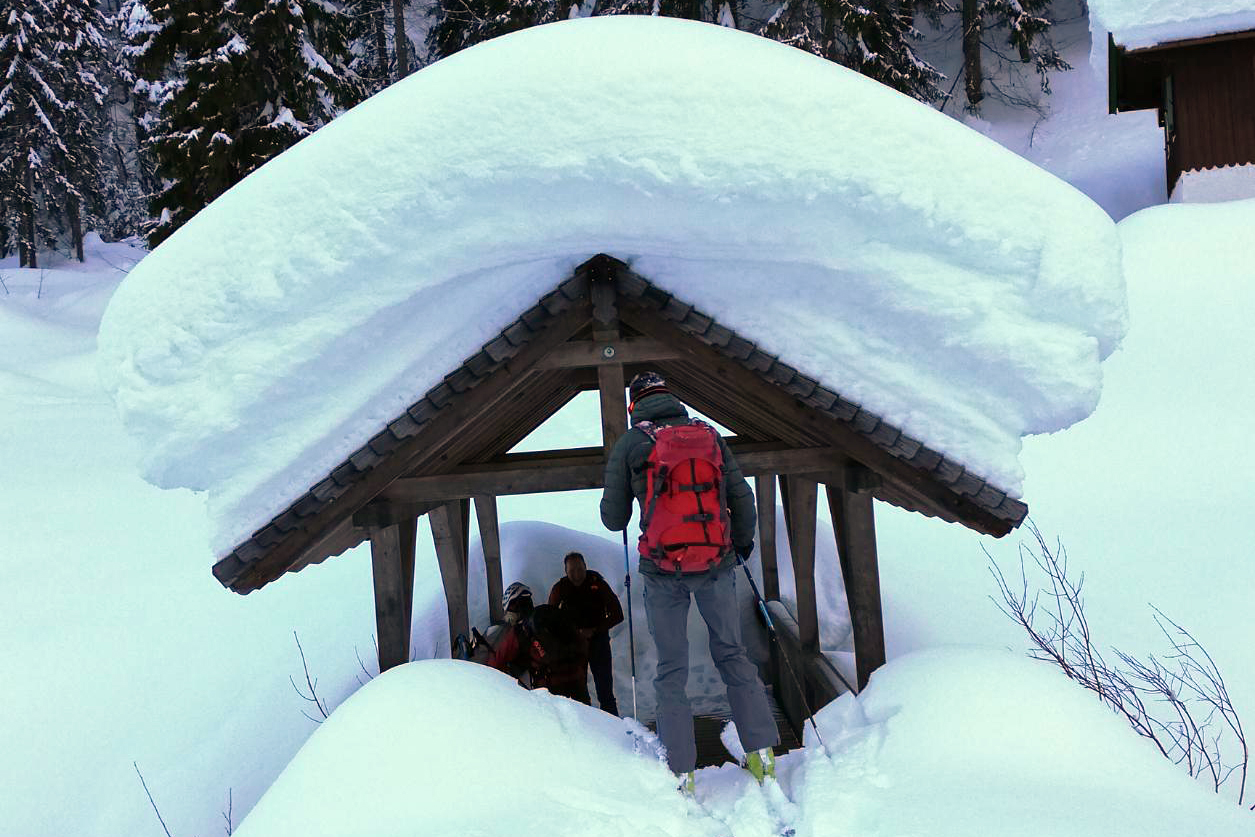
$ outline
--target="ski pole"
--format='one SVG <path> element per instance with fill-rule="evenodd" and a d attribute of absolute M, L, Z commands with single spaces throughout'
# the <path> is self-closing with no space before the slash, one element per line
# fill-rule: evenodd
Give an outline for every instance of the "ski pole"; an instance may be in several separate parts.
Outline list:
<path fill-rule="evenodd" d="M 821 749 L 828 755 L 828 750 L 823 740 L 806 697 L 805 691 L 790 662 L 777 633 L 774 623 L 769 614 L 766 603 L 761 594 L 743 557 L 737 552 L 737 558 L 744 572 L 756 600 L 760 612 L 763 617 L 770 637 L 776 644 L 797 690 Z"/>
<path fill-rule="evenodd" d="M 632 703 L 632 716 L 635 721 L 637 717 L 636 666 L 634 646 L 634 632 L 632 610 L 630 567 L 628 544 L 627 527 L 622 531 L 625 561 L 625 585 L 626 591 L 631 663 Z"/>

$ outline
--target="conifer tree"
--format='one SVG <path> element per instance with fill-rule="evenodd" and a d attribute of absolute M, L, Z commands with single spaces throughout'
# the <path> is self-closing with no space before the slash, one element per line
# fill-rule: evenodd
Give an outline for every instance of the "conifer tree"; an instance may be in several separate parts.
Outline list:
<path fill-rule="evenodd" d="M 941 96 L 938 84 L 944 76 L 915 53 L 909 42 L 920 37 L 912 24 L 918 3 L 889 0 L 871 0 L 861 3 L 856 0 L 786 0 L 760 30 L 760 34 L 846 66 L 922 101 L 933 102 Z"/>
<path fill-rule="evenodd" d="M 128 24 L 128 35 L 140 80 L 136 88 L 147 96 L 156 116 L 147 123 L 145 142 L 164 184 L 150 206 L 158 221 L 149 233 L 149 245 L 158 245 L 202 208 L 254 170 L 361 99 L 361 81 L 348 69 L 347 16 L 321 0 L 151 0 L 132 0 L 124 11 Z"/>
<path fill-rule="evenodd" d="M 1031 65 L 1037 74 L 1042 92 L 1050 93 L 1048 71 L 1071 69 L 1052 44 L 1049 33 L 1052 22 L 1050 15 L 1052 0 L 962 0 L 962 26 L 963 68 L 968 111 L 978 112 L 985 95 L 984 85 L 987 80 L 982 59 L 986 53 L 1001 60 L 1004 66 L 1016 62 Z M 1006 54 L 1001 47 L 1005 44 L 1013 51 L 1012 55 Z M 990 37 L 996 32 L 1002 35 Z"/>
<path fill-rule="evenodd" d="M 102 77 L 105 69 L 105 20 L 89 0 L 0 0 L 0 68 L 0 194 L 5 195 L 4 210 L 7 226 L 13 230 L 21 265 L 38 266 L 38 249 L 55 245 L 57 232 L 68 229 L 77 258 L 83 259 L 82 216 L 85 204 L 98 203 L 100 176 L 98 137 L 107 87 Z"/>
<path fill-rule="evenodd" d="M 433 21 L 427 39 L 429 54 L 433 59 L 443 58 L 488 39 L 534 26 L 569 18 L 572 5 L 578 5 L 578 0 L 437 0 L 430 11 Z"/>
<path fill-rule="evenodd" d="M 362 81 L 366 94 L 371 95 L 387 86 L 392 81 L 387 36 L 387 15 L 385 7 L 386 0 L 346 0 L 344 10 L 350 21 L 349 37 L 352 55 L 350 68 Z"/>

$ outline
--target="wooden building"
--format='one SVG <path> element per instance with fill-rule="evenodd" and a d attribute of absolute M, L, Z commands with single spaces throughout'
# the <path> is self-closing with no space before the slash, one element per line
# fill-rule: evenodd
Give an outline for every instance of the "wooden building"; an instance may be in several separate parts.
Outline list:
<path fill-rule="evenodd" d="M 1236 165 L 1255 164 L 1255 29 L 1166 42 L 1128 50 L 1112 36 L 1108 36 L 1109 70 L 1109 112 L 1113 113 L 1156 108 L 1165 136 L 1167 191 L 1171 196 L 1183 173 Z"/>
<path fill-rule="evenodd" d="M 467 588 L 470 503 L 475 504 L 486 567 L 488 599 L 498 620 L 502 585 L 496 502 L 498 496 L 602 487 L 605 452 L 627 427 L 625 382 L 644 368 L 661 371 L 679 398 L 734 432 L 730 445 L 757 493 L 765 597 L 779 600 L 775 529 L 777 496 L 783 501 L 797 587 L 796 640 L 813 659 L 819 657 L 820 631 L 815 591 L 816 511 L 822 499 L 831 510 L 854 631 L 859 689 L 885 660 L 873 498 L 995 536 L 1007 534 L 1025 518 L 1027 506 L 955 463 L 715 321 L 688 302 L 663 290 L 604 254 L 586 262 L 490 341 L 273 520 L 217 563 L 213 571 L 223 586 L 245 594 L 367 541 L 371 543 L 380 670 L 408 661 L 418 517 L 428 515 L 447 599 L 450 637 L 468 633 Z M 512 454 L 511 449 L 580 392 L 600 392 L 602 447 Z"/>

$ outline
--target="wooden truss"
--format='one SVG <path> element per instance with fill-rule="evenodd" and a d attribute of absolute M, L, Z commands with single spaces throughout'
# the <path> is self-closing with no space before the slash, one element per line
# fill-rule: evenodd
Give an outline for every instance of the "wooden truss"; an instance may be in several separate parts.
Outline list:
<path fill-rule="evenodd" d="M 496 497 L 601 487 L 607 451 L 627 428 L 626 380 L 646 368 L 661 372 L 680 399 L 736 433 L 729 443 L 745 474 L 755 480 L 765 596 L 780 598 L 775 535 L 777 493 L 781 499 L 796 584 L 797 618 L 803 648 L 818 653 L 820 638 L 815 579 L 816 515 L 820 485 L 830 509 L 853 626 L 860 689 L 885 658 L 873 509 L 873 497 L 998 536 L 1010 531 L 1027 514 L 1024 506 L 750 343 L 606 256 L 597 256 L 503 332 L 300 500 L 214 567 L 220 582 L 238 592 L 251 592 L 291 571 L 328 559 L 368 539 L 371 548 L 381 671 L 409 659 L 417 518 L 427 514 L 448 603 L 450 639 L 469 634 L 467 559 L 473 501 L 485 560 L 487 593 L 493 620 L 501 619 L 502 571 Z M 600 393 L 602 446 L 521 454 L 508 451 L 577 395 L 588 390 Z"/>

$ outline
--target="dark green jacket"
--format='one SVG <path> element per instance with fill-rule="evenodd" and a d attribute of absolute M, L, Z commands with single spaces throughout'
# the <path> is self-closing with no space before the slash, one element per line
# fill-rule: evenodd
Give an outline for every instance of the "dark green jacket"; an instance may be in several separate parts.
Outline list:
<path fill-rule="evenodd" d="M 603 524 L 612 531 L 624 530 L 631 519 L 633 498 L 644 503 L 646 489 L 645 465 L 654 444 L 645 432 L 634 426 L 641 421 L 648 421 L 662 427 L 688 421 L 687 409 L 674 396 L 664 393 L 646 397 L 637 404 L 631 415 L 633 428 L 620 438 L 612 449 L 606 467 L 600 511 Z M 725 492 L 730 514 L 732 543 L 738 551 L 747 551 L 754 539 L 756 528 L 756 510 L 754 497 L 736 461 L 724 440 L 720 437 L 719 441 L 724 461 Z M 641 561 L 642 570 L 661 572 L 651 561 Z"/>

